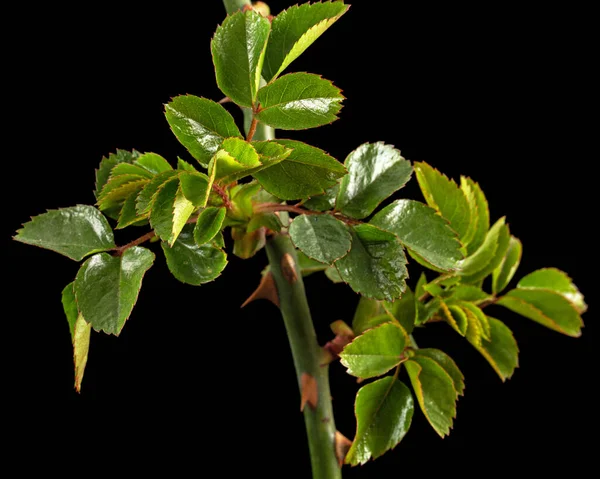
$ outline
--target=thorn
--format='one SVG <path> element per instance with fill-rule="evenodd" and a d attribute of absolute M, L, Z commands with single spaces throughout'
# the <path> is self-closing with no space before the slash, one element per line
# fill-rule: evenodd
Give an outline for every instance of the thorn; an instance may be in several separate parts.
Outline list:
<path fill-rule="evenodd" d="M 342 434 L 336 430 L 335 437 L 335 451 L 340 467 L 343 465 L 346 456 L 352 444 L 352 442 Z"/>
<path fill-rule="evenodd" d="M 226 96 L 227 97 L 225 97 L 218 101 L 219 104 L 224 104 L 232 101 L 231 100 L 230 98 Z"/>
<path fill-rule="evenodd" d="M 279 307 L 279 300 L 275 283 L 271 272 L 270 271 L 263 275 L 259 284 L 255 291 L 247 298 L 241 306 L 241 308 L 245 307 L 248 304 L 258 299 L 266 299 L 270 301 L 278 307 Z"/>
<path fill-rule="evenodd" d="M 303 411 L 306 404 L 308 403 L 311 408 L 314 409 L 316 408 L 318 400 L 318 388 L 317 383 L 314 377 L 308 373 L 304 372 L 301 376 L 301 403 L 300 410 Z"/>
<path fill-rule="evenodd" d="M 282 258 L 280 264 L 283 276 L 284 276 L 288 283 L 293 284 L 298 280 L 298 275 L 296 271 L 295 264 L 293 258 L 289 253 L 285 253 Z"/>
<path fill-rule="evenodd" d="M 364 382 L 364 378 L 357 378 L 356 381 L 357 384 L 362 384 L 360 383 Z"/>

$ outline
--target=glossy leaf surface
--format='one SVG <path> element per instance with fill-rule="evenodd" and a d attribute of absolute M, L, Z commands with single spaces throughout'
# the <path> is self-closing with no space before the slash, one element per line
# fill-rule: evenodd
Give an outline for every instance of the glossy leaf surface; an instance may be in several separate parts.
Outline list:
<path fill-rule="evenodd" d="M 348 253 L 351 247 L 351 236 L 346 225 L 340 221 L 328 215 L 300 215 L 293 220 L 289 229 L 290 236 L 295 246 L 311 258 L 326 264 L 331 264 Z"/>

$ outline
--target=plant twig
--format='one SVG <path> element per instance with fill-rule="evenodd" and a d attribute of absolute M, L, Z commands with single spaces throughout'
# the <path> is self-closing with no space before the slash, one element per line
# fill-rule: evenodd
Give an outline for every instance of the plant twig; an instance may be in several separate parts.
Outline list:
<path fill-rule="evenodd" d="M 257 127 L 258 123 L 258 119 L 254 116 L 253 115 L 252 119 L 247 136 L 247 141 L 250 142 L 254 136 L 256 132 Z"/>

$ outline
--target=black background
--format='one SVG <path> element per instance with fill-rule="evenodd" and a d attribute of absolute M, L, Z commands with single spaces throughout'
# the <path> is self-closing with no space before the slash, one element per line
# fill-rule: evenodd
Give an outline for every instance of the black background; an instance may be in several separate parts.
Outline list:
<path fill-rule="evenodd" d="M 427 477 L 444 471 L 486 474 L 515 470 L 551 473 L 564 469 L 578 474 L 591 464 L 591 443 L 584 435 L 596 431 L 592 342 L 596 326 L 591 268 L 597 266 L 594 235 L 586 225 L 595 214 L 589 166 L 594 158 L 584 142 L 589 138 L 585 26 L 579 24 L 585 12 L 488 5 L 475 8 L 360 1 L 288 70 L 320 73 L 343 89 L 347 99 L 339 121 L 319 129 L 284 134 L 323 148 L 341 160 L 362 142 L 382 140 L 397 146 L 408 160 L 427 161 L 450 176 L 469 175 L 481 184 L 490 202 L 492 219 L 506 215 L 512 232 L 524 242 L 524 257 L 517 277 L 544 266 L 560 267 L 573 277 L 591 305 L 581 339 L 567 338 L 501 309 L 488 310 L 513 328 L 521 350 L 520 367 L 504 385 L 481 356 L 446 326 L 439 323 L 415 334 L 420 346 L 439 347 L 454 357 L 467 378 L 452 434 L 442 441 L 416 410 L 411 431 L 396 449 L 364 467 L 345 470 L 345 478 L 421 473 Z M 81 396 L 74 393 L 70 339 L 60 303 L 61 289 L 76 276 L 78 264 L 58 255 L 7 240 L 4 309 L 4 395 L 15 404 L 4 413 L 14 457 L 30 458 L 20 463 L 24 470 L 82 461 L 87 472 L 113 466 L 139 472 L 202 473 L 216 467 L 208 476 L 310 477 L 310 469 L 292 362 L 278 309 L 263 301 L 238 309 L 256 285 L 266 260 L 264 252 L 245 262 L 233 256 L 222 278 L 199 288 L 181 284 L 169 275 L 159 248 L 155 265 L 147 274 L 136 308 L 119 338 L 94 333 Z M 78 11 L 52 4 L 29 11 L 13 10 L 7 18 L 14 28 L 5 35 L 5 135 L 4 179 L 5 241 L 31 216 L 49 209 L 93 202 L 94 169 L 102 156 L 118 148 L 158 152 L 172 161 L 186 154 L 163 118 L 163 104 L 175 95 L 189 93 L 219 100 L 209 49 L 210 37 L 224 16 L 220 2 L 211 0 L 192 10 L 172 4 L 135 11 L 95 4 Z M 337 319 L 351 320 L 358 296 L 316 274 L 305 281 L 320 341 L 331 339 L 327 324 Z M 330 367 L 337 426 L 350 439 L 354 434 L 353 400 L 357 385 L 338 363 Z M 421 199 L 414 180 L 400 195 Z M 118 232 L 119 244 L 138 235 Z M 274 13 L 290 4 L 272 1 Z"/>

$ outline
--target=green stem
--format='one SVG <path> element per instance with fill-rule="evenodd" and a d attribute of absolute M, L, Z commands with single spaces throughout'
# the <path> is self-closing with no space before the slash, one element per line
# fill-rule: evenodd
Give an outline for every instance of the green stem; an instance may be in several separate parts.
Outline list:
<path fill-rule="evenodd" d="M 299 387 L 304 372 L 315 378 L 317 384 L 318 400 L 316 408 L 306 405 L 304 411 L 304 416 L 310 451 L 313 479 L 341 479 L 341 470 L 335 452 L 335 426 L 333 414 L 327 366 L 322 366 L 323 356 L 323 349 L 319 346 L 313 325 L 302 278 L 297 262 L 295 250 L 288 235 L 277 235 L 268 242 L 266 248 L 271 270 L 277 289 L 281 310 L 293 356 Z"/>

